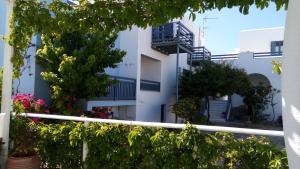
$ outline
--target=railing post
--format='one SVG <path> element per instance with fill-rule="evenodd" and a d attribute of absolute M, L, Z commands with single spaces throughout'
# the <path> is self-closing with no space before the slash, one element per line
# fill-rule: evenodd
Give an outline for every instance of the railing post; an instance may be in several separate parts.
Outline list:
<path fill-rule="evenodd" d="M 3 72 L 3 77 L 2 92 L 1 109 L 1 113 L 5 113 L 4 120 L 3 124 L 0 124 L 3 128 L 0 127 L 3 131 L 3 142 L 4 142 L 2 154 L 0 154 L 0 166 L 4 167 L 5 169 L 5 163 L 8 156 L 9 138 L 10 115 L 10 113 L 12 110 L 12 101 L 11 97 L 12 91 L 12 67 L 11 58 L 13 54 L 13 47 L 8 44 L 10 43 L 6 42 L 4 44 L 4 50 L 3 57 L 4 55 Z M 13 12 L 13 8 L 14 6 L 15 0 L 5 0 L 6 14 L 5 23 L 4 21 L 5 31 L 5 37 L 8 38 L 9 36 L 11 31 L 9 27 L 9 19 L 11 16 Z M 2 149 L 2 145 L 0 143 L 0 149 Z"/>
<path fill-rule="evenodd" d="M 82 159 L 84 166 L 85 169 L 86 169 L 86 167 L 85 162 L 87 157 L 88 151 L 88 146 L 86 141 L 84 139 L 83 144 Z M 85 121 L 84 120 L 84 125 L 85 129 L 87 129 L 89 125 L 89 122 Z"/>
<path fill-rule="evenodd" d="M 114 84 L 113 87 L 113 100 L 117 100 L 116 96 L 117 97 L 116 91 L 117 85 L 120 85 L 118 84 Z M 116 76 L 115 78 L 114 76 L 114 80 L 117 80 Z"/>

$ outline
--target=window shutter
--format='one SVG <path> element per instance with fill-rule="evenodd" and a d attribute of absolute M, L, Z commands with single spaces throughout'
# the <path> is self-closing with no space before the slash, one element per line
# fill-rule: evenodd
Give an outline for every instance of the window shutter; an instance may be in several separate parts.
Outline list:
<path fill-rule="evenodd" d="M 276 41 L 272 41 L 271 44 L 271 53 L 277 52 L 276 51 Z"/>

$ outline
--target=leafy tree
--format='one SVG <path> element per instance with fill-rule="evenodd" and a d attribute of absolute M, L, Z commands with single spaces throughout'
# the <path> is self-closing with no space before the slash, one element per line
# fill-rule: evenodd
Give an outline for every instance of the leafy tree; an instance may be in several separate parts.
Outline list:
<path fill-rule="evenodd" d="M 184 119 L 189 122 L 196 123 L 202 123 L 206 121 L 206 120 L 205 116 L 201 115 L 202 104 L 201 99 L 197 98 L 186 98 L 179 100 L 177 103 L 172 106 L 172 111 L 179 117 Z"/>
<path fill-rule="evenodd" d="M 274 99 L 275 95 L 279 93 L 280 91 L 276 89 L 269 85 L 270 86 L 265 86 L 261 84 L 257 85 L 259 86 L 252 86 L 249 90 L 244 93 L 244 102 L 248 107 L 249 113 L 251 114 L 252 122 L 262 121 L 266 120 L 267 116 L 266 114 L 263 114 L 263 112 L 268 106 L 269 105 L 271 106 L 273 115 L 273 122 L 275 117 L 275 113 L 274 106 L 278 103 L 274 103 Z"/>
<path fill-rule="evenodd" d="M 43 35 L 43 43 L 41 49 L 38 50 L 37 54 L 39 63 L 46 69 L 41 74 L 43 78 L 49 82 L 52 92 L 52 96 L 54 103 L 56 109 L 62 110 L 66 107 L 65 113 L 70 113 L 76 111 L 76 103 L 78 103 L 78 99 L 88 99 L 97 96 L 102 96 L 106 94 L 106 86 L 110 85 L 114 82 L 108 78 L 110 77 L 103 72 L 106 67 L 116 67 L 116 63 L 120 62 L 125 53 L 117 49 L 113 49 L 116 36 L 116 34 L 111 35 L 107 35 L 102 32 L 89 32 L 75 31 L 77 32 L 63 33 L 56 36 L 51 36 Z"/>
<path fill-rule="evenodd" d="M 244 95 L 245 90 L 250 88 L 250 82 L 248 79 L 246 72 L 242 69 L 235 68 L 227 64 L 217 64 L 213 62 L 209 61 L 203 61 L 200 65 L 191 75 L 185 74 L 182 78 L 180 88 L 180 97 L 183 98 L 192 97 L 205 98 L 208 106 L 208 121 L 210 117 L 209 97 L 216 98 L 234 94 L 235 93 L 242 95 Z"/>

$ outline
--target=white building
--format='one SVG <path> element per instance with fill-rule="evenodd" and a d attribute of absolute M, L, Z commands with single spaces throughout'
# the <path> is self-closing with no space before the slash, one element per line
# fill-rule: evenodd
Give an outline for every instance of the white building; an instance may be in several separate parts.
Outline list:
<path fill-rule="evenodd" d="M 231 64 L 236 67 L 245 69 L 247 73 L 252 84 L 256 85 L 260 83 L 264 84 L 269 85 L 276 89 L 281 90 L 281 76 L 277 74 L 272 72 L 273 65 L 271 61 L 277 61 L 281 62 L 283 49 L 284 29 L 283 27 L 277 27 L 275 28 L 258 29 L 250 30 L 245 30 L 240 32 L 240 43 L 239 54 L 232 54 L 212 56 L 213 60 L 218 63 L 223 62 Z M 275 110 L 275 121 L 281 114 L 282 107 L 281 98 L 281 92 L 275 95 L 274 102 L 276 105 L 274 106 Z M 235 94 L 232 98 L 232 106 L 235 107 L 243 105 L 243 99 Z M 264 112 L 271 115 L 270 120 L 274 119 L 273 118 L 272 106 L 271 108 L 270 104 Z"/>
<path fill-rule="evenodd" d="M 177 67 L 176 63 L 176 51 L 167 53 L 159 49 L 154 49 L 152 42 L 153 32 L 151 27 L 144 29 L 134 27 L 130 30 L 127 30 L 119 33 L 119 36 L 116 42 L 116 47 L 127 52 L 121 63 L 114 69 L 106 69 L 106 73 L 120 81 L 118 85 L 109 87 L 109 91 L 108 96 L 87 102 L 86 109 L 90 110 L 94 107 L 111 107 L 115 117 L 121 119 L 125 119 L 143 121 L 161 121 L 174 122 L 175 118 L 174 114 L 170 113 L 170 106 L 176 102 L 176 71 Z M 43 98 L 49 101 L 50 95 L 47 83 L 41 78 L 40 74 L 42 67 L 36 64 L 35 57 L 36 46 L 29 48 L 28 52 L 31 56 L 25 60 L 25 65 L 22 69 L 22 75 L 19 80 L 14 80 L 14 93 L 28 93 L 36 95 L 39 98 Z M 168 35 L 162 35 L 165 37 L 176 39 L 176 33 L 179 28 L 191 37 L 191 47 L 200 46 L 199 28 L 191 21 L 186 16 L 181 20 L 176 20 L 167 26 L 160 27 L 160 29 L 168 28 L 172 28 L 172 36 Z M 181 45 L 178 66 L 181 69 L 190 69 L 187 63 L 187 54 L 182 48 L 186 46 Z M 34 37 L 31 42 L 38 45 L 38 38 Z M 3 52 L 1 48 L 0 55 L 1 60 L 3 60 Z M 0 10 L 1 14 L 6 11 Z"/>
<path fill-rule="evenodd" d="M 176 54 L 165 54 L 156 50 L 152 46 L 152 27 L 142 29 L 135 27 L 131 30 L 121 32 L 117 41 L 117 47 L 127 52 L 126 56 L 116 69 L 107 69 L 106 72 L 113 76 L 131 78 L 136 85 L 135 89 L 136 91 L 136 97 L 130 100 L 119 100 L 113 101 L 109 100 L 105 101 L 92 101 L 88 102 L 87 109 L 90 109 L 94 106 L 113 106 L 113 112 L 122 119 L 128 119 L 140 121 L 161 121 L 174 122 L 175 117 L 174 114 L 170 113 L 170 106 L 175 103 L 176 99 Z M 186 18 L 180 21 L 180 22 L 190 29 L 194 35 L 199 35 L 199 28 L 194 25 L 195 24 Z M 187 54 L 180 54 L 179 59 L 179 67 L 182 69 L 189 69 L 187 62 Z M 199 41 L 199 37 L 194 36 L 194 46 L 200 46 Z M 177 32 L 177 23 L 175 22 L 171 25 L 175 27 L 173 33 Z M 121 85 L 123 80 L 121 80 Z"/>
<path fill-rule="evenodd" d="M 164 43 L 161 38 L 176 38 L 179 27 L 184 33 L 191 34 L 191 39 L 187 36 L 183 36 L 185 42 L 190 43 L 186 46 L 181 44 L 178 66 L 180 70 L 185 69 L 190 69 L 187 51 L 194 53 L 193 57 L 203 57 L 205 52 L 205 48 L 194 48 L 201 46 L 200 30 L 194 23 L 185 17 L 180 22 L 180 27 L 177 22 L 163 26 L 153 31 L 151 27 L 144 29 L 134 27 L 130 30 L 124 31 L 120 33 L 116 43 L 116 47 L 128 52 L 116 69 L 106 69 L 107 73 L 120 81 L 119 85 L 114 87 L 109 87 L 109 96 L 95 100 L 89 101 L 85 107 L 89 110 L 96 106 L 112 107 L 115 117 L 122 119 L 126 119 L 142 121 L 160 121 L 175 122 L 174 114 L 170 113 L 170 106 L 175 103 L 177 93 L 176 88 L 176 44 L 168 39 L 168 43 Z M 272 73 L 272 60 L 276 60 L 281 61 L 282 44 L 284 28 L 277 28 L 246 30 L 241 32 L 240 41 L 239 54 L 221 55 L 211 57 L 214 61 L 231 63 L 235 66 L 245 69 L 249 75 L 250 80 L 255 84 L 262 82 L 270 84 L 275 88 L 281 90 L 281 85 L 280 76 L 276 74 Z M 29 47 L 29 53 L 33 56 L 25 60 L 25 66 L 22 70 L 23 74 L 21 78 L 14 81 L 14 92 L 35 94 L 38 98 L 44 98 L 49 100 L 50 96 L 48 86 L 46 82 L 42 80 L 40 74 L 42 67 L 35 64 L 35 59 L 34 54 L 37 47 Z M 221 101 L 215 102 L 211 101 L 212 120 L 219 121 L 225 121 L 221 113 L 229 110 L 227 101 Z M 276 119 L 281 113 L 281 94 L 277 94 L 274 100 L 276 112 Z M 232 106 L 236 107 L 243 104 L 241 97 L 234 95 L 232 98 Z M 0 4 L 0 20 L 4 19 L 5 9 L 4 4 Z M 161 35 L 158 29 L 165 29 L 169 31 L 169 34 Z M 3 46 L 1 41 L 0 46 L 0 58 L 3 58 Z M 265 112 L 272 115 L 270 106 Z M 32 43 L 37 44 L 37 38 L 33 38 Z M 0 27 L 0 33 L 4 32 L 4 27 Z M 0 65 L 2 65 L 3 59 L 0 59 Z M 158 38 L 157 43 L 152 40 Z"/>

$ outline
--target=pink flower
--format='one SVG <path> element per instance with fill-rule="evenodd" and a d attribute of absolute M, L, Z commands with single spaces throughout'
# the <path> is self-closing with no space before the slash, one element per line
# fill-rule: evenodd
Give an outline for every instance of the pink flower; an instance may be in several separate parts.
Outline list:
<path fill-rule="evenodd" d="M 13 98 L 14 105 L 16 102 L 16 106 L 17 104 L 21 104 L 24 108 L 26 113 L 27 112 L 40 113 L 45 111 L 47 109 L 47 105 L 46 105 L 44 100 L 42 99 L 36 99 L 36 97 L 31 94 L 16 94 Z M 16 107 L 17 109 L 16 108 L 17 112 L 18 107 Z M 21 111 L 25 111 L 23 110 L 18 110 Z"/>
<path fill-rule="evenodd" d="M 37 105 L 43 107 L 41 106 L 45 106 L 45 101 L 43 99 L 39 99 L 35 101 L 35 105 L 36 103 Z"/>
<path fill-rule="evenodd" d="M 31 105 L 29 100 L 28 100 L 25 99 L 21 101 L 25 109 L 29 109 Z"/>
<path fill-rule="evenodd" d="M 41 119 L 39 118 L 32 118 L 31 120 L 35 123 L 37 123 L 41 121 Z"/>

